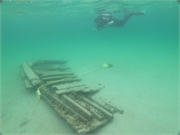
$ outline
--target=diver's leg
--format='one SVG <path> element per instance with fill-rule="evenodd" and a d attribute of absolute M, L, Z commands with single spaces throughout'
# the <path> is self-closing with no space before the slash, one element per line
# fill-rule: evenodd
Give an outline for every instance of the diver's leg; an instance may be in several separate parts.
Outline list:
<path fill-rule="evenodd" d="M 146 13 L 141 11 L 140 12 L 136 11 L 132 11 L 134 12 L 130 12 L 125 15 L 129 15 L 127 14 L 135 15 L 144 15 Z"/>
<path fill-rule="evenodd" d="M 123 27 L 124 25 L 129 19 L 132 15 L 144 15 L 146 13 L 142 12 L 130 12 L 126 14 L 125 13 L 124 19 L 119 21 L 117 25 L 119 27 Z"/>

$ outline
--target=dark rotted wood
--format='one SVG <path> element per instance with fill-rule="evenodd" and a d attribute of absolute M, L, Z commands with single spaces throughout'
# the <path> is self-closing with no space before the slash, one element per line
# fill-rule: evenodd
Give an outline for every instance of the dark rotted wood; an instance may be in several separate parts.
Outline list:
<path fill-rule="evenodd" d="M 35 86 L 41 83 L 41 80 L 40 79 L 29 66 L 27 63 L 23 63 L 22 66 L 24 72 L 28 78 L 31 82 L 33 86 Z"/>

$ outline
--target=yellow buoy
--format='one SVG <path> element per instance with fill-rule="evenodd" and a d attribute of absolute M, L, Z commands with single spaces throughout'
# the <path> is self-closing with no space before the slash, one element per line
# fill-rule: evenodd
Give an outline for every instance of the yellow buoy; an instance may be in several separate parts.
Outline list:
<path fill-rule="evenodd" d="M 108 68 L 114 66 L 112 64 L 106 63 L 101 66 L 104 68 Z"/>

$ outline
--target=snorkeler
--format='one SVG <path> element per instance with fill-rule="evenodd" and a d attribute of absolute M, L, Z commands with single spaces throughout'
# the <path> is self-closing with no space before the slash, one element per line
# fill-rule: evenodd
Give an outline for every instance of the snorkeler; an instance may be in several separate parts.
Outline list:
<path fill-rule="evenodd" d="M 146 13 L 142 12 L 134 12 L 136 11 L 132 12 L 125 14 L 125 15 L 123 20 L 119 20 L 115 18 L 113 18 L 112 14 L 107 13 L 99 14 L 98 18 L 95 19 L 95 21 L 97 25 L 95 28 L 95 30 L 100 30 L 106 27 L 113 27 L 111 26 L 123 27 L 124 25 L 127 21 L 132 15 L 143 15 Z"/>

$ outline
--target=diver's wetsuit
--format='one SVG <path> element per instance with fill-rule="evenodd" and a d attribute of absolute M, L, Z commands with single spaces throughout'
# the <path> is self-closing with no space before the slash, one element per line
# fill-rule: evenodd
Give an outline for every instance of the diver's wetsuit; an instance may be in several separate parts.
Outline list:
<path fill-rule="evenodd" d="M 115 18 L 114 19 L 112 15 L 107 13 L 101 14 L 98 16 L 99 17 L 95 19 L 95 21 L 97 25 L 95 28 L 95 29 L 100 30 L 103 28 L 110 26 L 112 26 L 123 27 L 124 25 L 127 21 L 132 15 L 144 15 L 144 12 L 129 12 L 131 13 L 127 13 L 124 18 L 123 20 L 119 20 Z"/>

